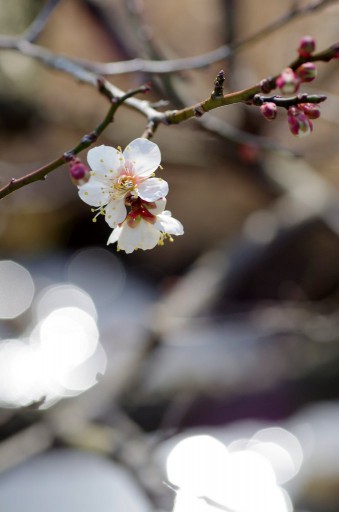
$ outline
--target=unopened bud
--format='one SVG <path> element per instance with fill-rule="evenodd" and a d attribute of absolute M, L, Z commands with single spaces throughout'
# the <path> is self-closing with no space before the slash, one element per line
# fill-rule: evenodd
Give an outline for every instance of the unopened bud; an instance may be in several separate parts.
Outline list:
<path fill-rule="evenodd" d="M 271 102 L 268 102 L 261 105 L 260 110 L 265 119 L 269 120 L 273 120 L 276 118 L 277 114 L 277 107 L 275 103 Z"/>
<path fill-rule="evenodd" d="M 313 124 L 303 111 L 298 108 L 293 106 L 288 109 L 288 120 L 289 128 L 292 134 L 296 136 L 301 137 L 308 135 L 312 132 L 313 128 Z"/>
<path fill-rule="evenodd" d="M 297 50 L 300 56 L 301 57 L 306 58 L 310 56 L 315 50 L 316 44 L 315 39 L 311 36 L 303 36 L 300 41 L 299 43 L 298 50 Z"/>
<path fill-rule="evenodd" d="M 310 82 L 314 80 L 316 78 L 317 74 L 317 69 L 314 63 L 312 62 L 306 62 L 301 65 L 297 68 L 296 73 L 302 82 Z"/>
<path fill-rule="evenodd" d="M 291 68 L 286 68 L 276 80 L 276 84 L 283 94 L 287 95 L 296 93 L 298 91 L 300 84 L 300 78 L 296 74 Z"/>
<path fill-rule="evenodd" d="M 75 185 L 80 186 L 81 186 L 88 182 L 90 178 L 90 172 L 87 166 L 83 164 L 80 160 L 81 159 L 76 158 L 70 163 L 69 172 L 71 180 Z"/>
<path fill-rule="evenodd" d="M 318 104 L 310 103 L 301 103 L 303 104 L 299 104 L 299 109 L 303 111 L 309 119 L 316 119 L 320 117 L 321 111 L 320 113 L 320 108 Z"/>

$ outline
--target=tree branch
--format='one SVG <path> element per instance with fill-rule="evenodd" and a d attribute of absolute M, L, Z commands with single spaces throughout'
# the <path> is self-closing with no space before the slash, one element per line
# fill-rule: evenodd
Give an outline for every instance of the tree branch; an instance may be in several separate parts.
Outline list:
<path fill-rule="evenodd" d="M 112 104 L 108 113 L 103 122 L 92 132 L 83 138 L 79 144 L 48 164 L 18 179 L 13 178 L 9 183 L 0 189 L 0 199 L 32 182 L 45 179 L 46 175 L 62 165 L 73 155 L 78 153 L 92 144 L 113 119 L 116 109 L 123 103 L 140 112 L 147 118 L 147 124 L 143 136 L 151 138 L 160 123 L 167 125 L 180 123 L 193 117 L 200 118 L 204 113 L 219 107 L 235 103 L 252 101 L 255 95 L 263 92 L 267 93 L 274 89 L 277 77 L 268 78 L 253 86 L 243 90 L 223 95 L 222 90 L 223 83 L 218 83 L 210 97 L 199 103 L 179 110 L 168 111 L 164 113 L 159 112 L 147 102 L 133 97 L 136 93 L 145 91 L 145 86 L 126 93 L 115 86 L 107 80 L 93 71 L 86 69 L 83 62 L 56 54 L 32 42 L 39 34 L 53 10 L 59 2 L 55 0 L 51 0 L 21 37 L 5 36 L 0 36 L 0 49 L 14 50 L 39 61 L 49 67 L 66 73 L 81 81 L 97 88 Z M 267 35 L 296 17 L 316 11 L 339 0 L 321 0 L 305 7 L 291 11 L 255 34 L 230 46 L 223 47 L 224 57 L 241 48 Z M 322 60 L 326 62 L 338 54 L 338 43 L 325 50 L 312 56 L 312 61 Z M 290 65 L 295 69 L 303 62 L 310 59 L 299 58 Z M 302 101 L 296 97 L 288 100 L 297 104 Z M 190 67 L 186 59 L 180 59 L 180 63 L 185 62 L 185 69 Z M 221 55 L 220 48 L 216 50 L 218 59 Z M 319 96 L 314 102 L 323 101 Z M 159 64 L 167 64 L 172 61 L 167 61 Z M 260 101 L 265 101 L 262 96 Z"/>
<path fill-rule="evenodd" d="M 146 92 L 150 89 L 148 85 L 145 85 L 130 91 L 118 98 L 113 98 L 111 106 L 102 122 L 91 132 L 83 137 L 79 143 L 74 147 L 66 152 L 61 156 L 51 162 L 32 172 L 25 175 L 20 178 L 12 178 L 9 183 L 8 183 L 0 189 L 0 200 L 11 193 L 29 184 L 40 180 L 44 180 L 49 173 L 71 160 L 74 156 L 93 144 L 104 131 L 110 123 L 114 121 L 114 116 L 118 108 L 127 100 L 136 94 Z"/>

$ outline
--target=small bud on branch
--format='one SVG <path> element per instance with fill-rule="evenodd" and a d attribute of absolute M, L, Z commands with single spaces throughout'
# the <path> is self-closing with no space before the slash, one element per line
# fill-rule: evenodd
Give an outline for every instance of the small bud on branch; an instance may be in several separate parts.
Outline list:
<path fill-rule="evenodd" d="M 276 85 L 280 90 L 284 94 L 288 95 L 290 94 L 294 94 L 298 91 L 301 81 L 297 74 L 289 67 L 284 70 L 278 77 L 276 80 Z"/>
<path fill-rule="evenodd" d="M 90 178 L 90 172 L 88 168 L 85 164 L 83 164 L 79 158 L 74 158 L 70 163 L 69 172 L 72 183 L 77 186 L 81 186 L 88 182 Z"/>
<path fill-rule="evenodd" d="M 221 70 L 218 74 L 215 80 L 214 85 L 214 89 L 211 95 L 211 98 L 214 99 L 220 97 L 222 97 L 224 93 L 223 92 L 223 87 L 225 80 L 225 74 L 223 70 Z"/>
<path fill-rule="evenodd" d="M 300 57 L 306 58 L 308 57 L 315 51 L 316 45 L 315 39 L 311 36 L 306 35 L 302 37 L 299 43 L 298 50 Z"/>
<path fill-rule="evenodd" d="M 314 80 L 316 78 L 317 74 L 317 69 L 314 63 L 312 62 L 307 62 L 302 64 L 297 68 L 297 69 L 295 73 L 300 78 L 301 82 L 310 82 Z"/>
<path fill-rule="evenodd" d="M 306 115 L 305 113 L 301 111 L 298 107 L 293 106 L 288 109 L 288 123 L 291 133 L 297 137 L 301 137 L 309 135 L 313 130 L 313 125 L 310 119 Z"/>
<path fill-rule="evenodd" d="M 268 120 L 273 120 L 276 118 L 277 114 L 277 107 L 275 103 L 271 102 L 267 102 L 260 106 L 260 110 L 264 118 Z"/>
<path fill-rule="evenodd" d="M 299 106 L 300 109 L 306 114 L 309 119 L 316 119 L 320 117 L 320 109 L 318 105 L 317 104 L 309 103 L 301 103 Z"/>

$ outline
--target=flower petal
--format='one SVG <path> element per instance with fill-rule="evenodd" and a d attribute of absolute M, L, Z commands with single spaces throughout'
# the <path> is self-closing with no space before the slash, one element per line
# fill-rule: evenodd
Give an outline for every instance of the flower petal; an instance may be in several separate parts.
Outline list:
<path fill-rule="evenodd" d="M 107 205 L 110 196 L 109 193 L 109 188 L 106 183 L 99 180 L 96 180 L 91 177 L 88 183 L 81 186 L 78 191 L 79 196 L 85 203 L 95 207 Z"/>
<path fill-rule="evenodd" d="M 119 224 L 125 220 L 127 213 L 127 211 L 123 200 L 111 200 L 107 205 L 105 209 L 105 219 L 108 224 L 111 228 L 115 228 Z"/>
<path fill-rule="evenodd" d="M 87 157 L 87 161 L 93 172 L 92 174 L 92 178 L 105 179 L 103 178 L 114 176 L 119 168 L 124 164 L 124 158 L 121 152 L 114 148 L 109 146 L 102 145 L 89 150 Z"/>
<path fill-rule="evenodd" d="M 144 203 L 144 206 L 149 210 L 151 214 L 156 215 L 157 215 L 163 212 L 165 208 L 167 201 L 165 198 L 162 198 L 154 202 L 151 202 L 150 205 Z"/>
<path fill-rule="evenodd" d="M 155 228 L 165 233 L 176 235 L 183 235 L 184 231 L 183 225 L 176 219 L 172 217 L 170 211 L 165 211 L 161 214 L 157 215 L 157 220 L 154 225 Z"/>
<path fill-rule="evenodd" d="M 169 186 L 168 188 L 168 183 L 164 180 L 160 178 L 149 178 L 144 181 L 138 185 L 138 194 L 142 199 L 146 201 L 153 202 L 158 200 L 164 197 L 168 194 Z"/>
<path fill-rule="evenodd" d="M 161 160 L 161 154 L 158 146 L 147 139 L 139 138 L 132 141 L 124 150 L 123 155 L 125 159 L 132 162 L 134 167 L 135 175 L 142 177 L 148 177 L 159 167 Z"/>
<path fill-rule="evenodd" d="M 119 238 L 123 228 L 121 226 L 117 226 L 112 232 L 109 238 L 108 237 L 107 245 L 117 242 Z"/>
<path fill-rule="evenodd" d="M 157 244 L 160 238 L 160 232 L 152 226 L 153 225 L 141 219 L 139 223 L 135 227 L 131 228 L 126 222 L 121 227 L 115 228 L 108 241 L 109 244 L 117 241 L 119 250 L 123 250 L 127 253 L 131 253 L 137 249 L 141 249 L 146 250 L 154 248 Z"/>

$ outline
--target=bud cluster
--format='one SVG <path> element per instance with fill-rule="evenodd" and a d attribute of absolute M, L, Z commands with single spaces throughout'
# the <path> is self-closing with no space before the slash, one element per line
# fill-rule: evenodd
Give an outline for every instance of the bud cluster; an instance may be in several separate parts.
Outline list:
<path fill-rule="evenodd" d="M 274 120 L 277 116 L 277 105 L 287 108 L 287 116 L 289 128 L 292 134 L 299 137 L 307 135 L 312 132 L 313 128 L 312 120 L 317 119 L 320 115 L 320 110 L 318 104 L 309 102 L 299 103 L 299 101 L 307 100 L 307 95 L 301 95 L 296 98 L 267 98 L 266 102 L 261 104 L 260 109 L 262 115 L 269 121 Z M 276 86 L 283 95 L 295 95 L 298 91 L 301 83 L 310 82 L 316 78 L 317 74 L 317 69 L 313 61 L 302 62 L 305 59 L 312 58 L 312 53 L 315 51 L 316 45 L 314 38 L 310 36 L 305 36 L 300 40 L 298 48 L 299 58 L 297 62 L 301 62 L 299 66 L 285 68 L 282 72 L 275 80 Z M 321 96 L 318 101 L 322 101 Z"/>
<path fill-rule="evenodd" d="M 276 80 L 276 85 L 284 95 L 289 95 L 297 93 L 301 83 L 310 82 L 316 78 L 317 74 L 317 70 L 315 64 L 312 62 L 303 62 L 295 71 L 290 67 L 286 68 L 278 77 Z M 316 45 L 314 38 L 310 36 L 305 36 L 299 41 L 298 51 L 300 58 L 305 59 L 310 58 L 315 49 Z"/>
<path fill-rule="evenodd" d="M 297 106 L 293 106 L 289 107 L 288 112 L 288 122 L 289 128 L 292 134 L 296 136 L 301 137 L 305 136 L 309 134 L 313 131 L 313 124 L 311 120 L 317 119 L 320 115 L 320 110 L 318 104 L 306 103 L 302 103 Z"/>
<path fill-rule="evenodd" d="M 297 105 L 288 106 L 288 112 L 287 117 L 289 128 L 292 134 L 299 137 L 305 136 L 309 134 L 313 131 L 313 125 L 311 121 L 320 117 L 320 109 L 318 104 L 309 102 L 307 103 L 301 103 Z M 270 121 L 275 119 L 277 115 L 277 105 L 273 102 L 268 101 L 259 107 L 264 118 Z"/>
<path fill-rule="evenodd" d="M 317 70 L 315 64 L 312 62 L 307 62 L 300 65 L 295 71 L 291 68 L 286 68 L 279 76 L 276 80 L 276 85 L 280 90 L 282 94 L 287 95 L 295 94 L 299 89 L 301 83 L 313 81 L 317 75 Z"/>

